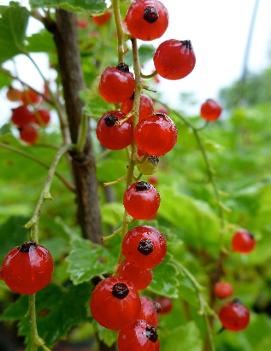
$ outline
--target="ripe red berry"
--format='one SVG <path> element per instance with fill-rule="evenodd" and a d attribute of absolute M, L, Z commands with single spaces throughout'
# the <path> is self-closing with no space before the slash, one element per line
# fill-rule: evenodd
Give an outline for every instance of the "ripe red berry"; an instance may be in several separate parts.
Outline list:
<path fill-rule="evenodd" d="M 158 185 L 158 177 L 154 176 L 152 176 L 148 178 L 148 182 L 153 185 L 156 186 L 154 185 Z"/>
<path fill-rule="evenodd" d="M 169 112 L 167 108 L 163 106 L 161 107 L 155 112 L 164 114 L 168 115 Z"/>
<path fill-rule="evenodd" d="M 232 238 L 232 250 L 236 252 L 238 252 L 244 254 L 250 253 L 254 248 L 256 244 L 256 241 L 253 235 L 254 234 L 252 234 L 246 230 L 242 229 L 241 229 L 234 233 L 234 234 Z"/>
<path fill-rule="evenodd" d="M 132 123 L 130 119 L 124 121 L 121 120 L 125 118 L 125 114 L 120 111 L 109 111 L 102 116 L 98 122 L 96 132 L 97 137 L 100 143 L 106 148 L 113 150 L 117 150 L 122 149 L 130 145 L 133 139 L 133 132 Z"/>
<path fill-rule="evenodd" d="M 233 300 L 233 301 L 225 305 L 220 309 L 219 314 L 219 318 L 224 328 L 232 331 L 236 332 L 244 330 L 248 326 L 250 318 L 250 314 L 248 309 L 237 300 Z"/>
<path fill-rule="evenodd" d="M 14 248 L 8 253 L 3 262 L 2 267 L 2 278 L 12 291 L 21 294 L 33 294 L 42 289 L 50 283 L 54 266 L 52 257 L 49 251 L 44 247 L 33 242 L 29 241 L 24 243 L 19 247 Z"/>
<path fill-rule="evenodd" d="M 138 320 L 135 324 L 128 326 L 120 331 L 118 339 L 118 350 L 121 351 L 128 351 L 126 350 L 133 351 L 160 351 L 160 343 L 158 339 L 158 335 L 156 330 L 154 326 L 149 325 L 146 321 L 142 320 Z"/>
<path fill-rule="evenodd" d="M 153 114 L 153 102 L 151 98 L 146 95 L 141 95 L 140 100 L 139 121 L 143 120 L 147 118 L 151 115 Z M 122 113 L 123 111 L 126 115 L 127 114 L 132 111 L 134 99 L 134 94 L 133 96 L 129 98 L 129 99 L 122 103 L 121 107 Z"/>
<path fill-rule="evenodd" d="M 214 287 L 214 293 L 216 297 L 220 299 L 224 299 L 231 296 L 233 293 L 233 289 L 231 284 L 226 282 L 217 282 Z"/>
<path fill-rule="evenodd" d="M 111 16 L 111 12 L 108 11 L 100 15 L 96 15 L 92 16 L 92 18 L 96 25 L 101 26 L 102 26 L 108 22 L 110 20 Z"/>
<path fill-rule="evenodd" d="M 19 128 L 20 138 L 23 141 L 30 145 L 35 144 L 38 138 L 38 130 L 36 125 L 34 124 L 26 124 L 28 125 L 24 125 Z"/>
<path fill-rule="evenodd" d="M 127 12 L 125 20 L 127 28 L 130 33 L 132 37 L 147 41 L 153 40 L 158 38 L 162 36 L 166 30 L 168 26 L 168 12 L 164 5 L 160 1 L 154 0 L 134 0 Z"/>
<path fill-rule="evenodd" d="M 109 277 L 100 282 L 95 288 L 91 296 L 90 305 L 91 312 L 94 319 L 103 326 L 109 329 L 116 330 L 122 329 L 125 326 L 134 322 L 139 314 L 141 306 L 139 297 L 133 287 L 123 280 L 121 278 Z"/>
<path fill-rule="evenodd" d="M 44 109 L 40 109 L 36 111 L 35 110 L 35 115 L 37 124 L 38 124 L 43 127 L 48 125 L 50 122 L 50 112 L 48 110 Z"/>
<path fill-rule="evenodd" d="M 6 95 L 7 99 L 12 102 L 19 101 L 22 99 L 22 92 L 19 90 L 15 88 L 11 87 L 9 87 L 9 88 Z"/>
<path fill-rule="evenodd" d="M 84 29 L 88 27 L 88 23 L 87 19 L 81 18 L 83 19 L 78 19 L 76 22 L 76 26 L 81 29 Z"/>
<path fill-rule="evenodd" d="M 157 304 L 157 312 L 160 314 L 167 314 L 171 312 L 173 307 L 171 299 L 167 297 L 157 297 L 155 300 L 155 301 Z"/>
<path fill-rule="evenodd" d="M 23 105 L 19 106 L 19 107 L 12 109 L 12 114 L 11 119 L 14 124 L 20 127 L 28 124 L 35 123 L 36 121 L 35 115 L 29 110 L 27 106 Z"/>
<path fill-rule="evenodd" d="M 121 63 L 116 67 L 109 67 L 105 69 L 101 76 L 99 84 L 99 90 L 100 94 L 107 102 L 112 103 L 120 103 L 125 101 L 133 95 L 135 87 L 135 81 L 132 73 L 129 72 L 129 68 L 125 63 Z"/>
<path fill-rule="evenodd" d="M 138 226 L 127 232 L 124 238 L 122 245 L 122 252 L 125 257 L 127 261 L 138 267 L 142 269 L 150 269 L 158 265 L 162 261 L 166 254 L 166 241 L 164 236 L 156 229 L 150 226 Z"/>
<path fill-rule="evenodd" d="M 162 77 L 167 79 L 174 80 L 180 79 L 186 76 L 191 73 L 195 66 L 196 60 L 192 46 L 190 40 L 180 41 L 172 39 L 164 42 L 158 47 L 155 53 L 154 58 L 154 64 L 157 71 Z"/>
<path fill-rule="evenodd" d="M 201 117 L 207 121 L 210 122 L 215 121 L 220 117 L 222 110 L 221 106 L 214 100 L 212 99 L 207 99 L 201 106 L 200 113 Z"/>
<path fill-rule="evenodd" d="M 147 288 L 150 283 L 151 283 L 152 279 L 152 271 L 148 269 L 141 269 L 126 261 L 123 261 L 118 268 L 117 272 L 120 277 L 125 280 L 130 284 L 133 285 L 136 290 L 141 290 Z"/>
<path fill-rule="evenodd" d="M 140 181 L 129 186 L 129 188 L 125 191 L 123 199 L 123 203 L 126 210 L 129 215 L 136 219 L 150 219 L 154 218 L 160 205 L 160 196 L 156 189 L 150 184 L 144 181 Z"/>
<path fill-rule="evenodd" d="M 141 309 L 140 313 L 138 317 L 138 320 L 143 320 L 147 322 L 149 324 L 156 327 L 158 324 L 158 317 L 155 304 L 154 302 L 146 297 L 140 297 L 141 305 Z"/>
<path fill-rule="evenodd" d="M 31 89 L 29 89 L 22 92 L 22 100 L 25 105 L 37 104 L 41 102 L 41 96 Z"/>
<path fill-rule="evenodd" d="M 178 132 L 176 126 L 170 118 L 164 114 L 159 113 L 155 113 L 147 119 L 140 122 L 136 125 L 135 130 L 135 139 L 137 146 L 143 153 L 154 156 L 162 156 L 168 152 L 173 148 L 177 141 Z"/>

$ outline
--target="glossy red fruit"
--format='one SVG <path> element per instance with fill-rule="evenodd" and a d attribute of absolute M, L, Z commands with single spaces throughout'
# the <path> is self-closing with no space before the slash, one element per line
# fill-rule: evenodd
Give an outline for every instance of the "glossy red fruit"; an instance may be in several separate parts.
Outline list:
<path fill-rule="evenodd" d="M 160 113 L 168 115 L 169 112 L 167 108 L 162 106 L 163 107 L 161 107 L 155 112 Z"/>
<path fill-rule="evenodd" d="M 7 99 L 12 102 L 19 101 L 21 101 L 22 96 L 22 92 L 19 90 L 15 88 L 11 87 L 9 87 L 9 88 L 6 95 Z"/>
<path fill-rule="evenodd" d="M 139 122 L 135 128 L 135 140 L 138 148 L 145 154 L 156 156 L 162 156 L 168 152 L 173 148 L 177 141 L 178 134 L 176 126 L 170 118 L 164 114 L 160 113 L 155 113 L 147 119 Z"/>
<path fill-rule="evenodd" d="M 158 185 L 158 181 L 159 183 L 158 178 L 159 177 L 153 176 L 152 176 L 148 178 L 148 182 L 153 185 L 155 186 Z"/>
<path fill-rule="evenodd" d="M 207 99 L 201 106 L 200 113 L 201 117 L 207 121 L 210 122 L 216 121 L 220 116 L 222 112 L 222 108 L 215 100 L 211 99 Z"/>
<path fill-rule="evenodd" d="M 112 103 L 121 103 L 129 99 L 133 95 L 135 87 L 135 81 L 132 73 L 129 72 L 129 68 L 125 63 L 121 63 L 116 67 L 109 67 L 105 69 L 101 76 L 99 84 L 99 93 L 107 102 Z"/>
<path fill-rule="evenodd" d="M 117 272 L 120 277 L 125 280 L 130 284 L 133 285 L 136 290 L 141 290 L 147 288 L 150 283 L 151 283 L 152 279 L 152 271 L 148 269 L 141 269 L 126 261 L 125 261 L 119 265 Z"/>
<path fill-rule="evenodd" d="M 43 127 L 48 125 L 50 122 L 51 117 L 50 116 L 50 112 L 48 110 L 44 109 L 40 109 L 36 111 L 35 112 L 36 122 L 41 126 Z"/>
<path fill-rule="evenodd" d="M 110 19 L 111 17 L 111 12 L 107 11 L 109 12 L 102 13 L 104 14 L 92 16 L 92 18 L 96 25 L 101 26 L 102 26 L 107 23 Z"/>
<path fill-rule="evenodd" d="M 156 266 L 162 261 L 166 254 L 166 241 L 164 236 L 156 229 L 150 226 L 138 226 L 127 232 L 124 238 L 122 245 L 122 252 L 125 257 L 127 261 L 138 267 L 142 269 L 151 269 Z"/>
<path fill-rule="evenodd" d="M 23 294 L 33 294 L 42 289 L 50 283 L 54 266 L 52 257 L 49 251 L 42 246 L 30 241 L 25 243 L 18 247 L 14 248 L 8 253 L 3 262 L 2 267 L 2 278 L 11 290 L 16 293 Z"/>
<path fill-rule="evenodd" d="M 155 304 L 154 302 L 146 297 L 140 297 L 141 305 L 141 309 L 140 313 L 138 317 L 139 320 L 143 320 L 147 322 L 149 324 L 155 327 L 158 325 L 158 317 Z"/>
<path fill-rule="evenodd" d="M 233 288 L 231 284 L 226 282 L 217 282 L 214 287 L 214 293 L 216 297 L 220 299 L 224 299 L 231 296 L 233 293 Z"/>
<path fill-rule="evenodd" d="M 158 38 L 162 36 L 166 30 L 168 26 L 168 12 L 164 5 L 160 1 L 154 0 L 134 0 L 128 10 L 125 20 L 127 28 L 130 33 L 132 37 L 147 41 L 153 40 Z"/>
<path fill-rule="evenodd" d="M 153 102 L 151 98 L 146 95 L 141 95 L 140 100 L 139 120 L 143 120 L 148 118 L 149 116 L 153 114 Z M 134 99 L 134 94 L 133 96 L 129 98 L 129 99 L 122 103 L 121 108 L 122 111 L 126 114 L 127 114 L 132 111 Z"/>
<path fill-rule="evenodd" d="M 159 351 L 160 349 L 160 343 L 158 339 L 158 335 L 156 330 L 154 326 L 149 325 L 146 321 L 142 320 L 138 320 L 135 324 L 128 326 L 120 331 L 118 338 L 118 351 Z"/>
<path fill-rule="evenodd" d="M 250 253 L 254 249 L 256 245 L 256 241 L 254 235 L 247 231 L 248 230 L 241 229 L 234 233 L 234 234 L 232 238 L 232 250 L 236 252 L 238 252 L 244 254 Z"/>
<path fill-rule="evenodd" d="M 28 124 L 20 127 L 19 126 L 20 139 L 30 145 L 35 144 L 38 139 L 38 129 L 36 125 L 34 124 Z"/>
<path fill-rule="evenodd" d="M 164 42 L 158 47 L 155 53 L 154 58 L 154 64 L 157 71 L 162 77 L 167 79 L 174 80 L 180 79 L 186 77 L 194 69 L 196 61 L 195 55 L 190 40 L 181 41 L 172 39 Z"/>
<path fill-rule="evenodd" d="M 157 212 L 160 205 L 160 196 L 156 189 L 152 185 L 148 183 L 143 181 L 136 182 L 129 186 L 129 188 L 125 191 L 123 199 L 123 203 L 126 210 L 129 215 L 136 219 L 151 219 L 155 217 Z"/>
<path fill-rule="evenodd" d="M 22 92 L 22 100 L 25 105 L 37 104 L 41 102 L 41 96 L 31 89 L 29 89 Z"/>
<path fill-rule="evenodd" d="M 131 119 L 124 121 L 121 120 L 125 118 L 125 114 L 120 111 L 109 111 L 102 116 L 98 122 L 96 130 L 96 134 L 99 141 L 104 147 L 113 150 L 119 150 L 124 148 L 131 144 L 133 137 L 133 131 Z"/>
<path fill-rule="evenodd" d="M 235 332 L 241 331 L 247 328 L 248 325 L 250 320 L 250 313 L 248 309 L 237 300 L 233 300 L 233 301 L 225 305 L 220 309 L 219 314 L 219 318 L 224 328 Z"/>
<path fill-rule="evenodd" d="M 20 127 L 31 123 L 35 123 L 36 122 L 35 115 L 29 110 L 27 106 L 23 105 L 19 106 L 19 107 L 12 109 L 12 113 L 11 120 L 14 124 Z"/>
<path fill-rule="evenodd" d="M 173 307 L 171 298 L 166 297 L 157 297 L 155 300 L 155 301 L 157 304 L 157 312 L 160 314 L 167 314 L 171 312 Z"/>
<path fill-rule="evenodd" d="M 109 277 L 100 282 L 95 288 L 91 296 L 90 303 L 90 307 L 93 318 L 100 324 L 105 327 L 112 330 L 119 330 L 132 323 L 136 320 L 140 312 L 141 305 L 139 297 L 134 288 L 121 278 Z"/>

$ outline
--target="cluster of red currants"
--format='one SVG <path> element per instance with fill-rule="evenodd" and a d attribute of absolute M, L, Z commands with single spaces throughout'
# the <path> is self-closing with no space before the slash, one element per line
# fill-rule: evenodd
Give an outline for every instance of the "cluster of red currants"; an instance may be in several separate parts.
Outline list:
<path fill-rule="evenodd" d="M 219 318 L 224 328 L 233 331 L 237 332 L 246 329 L 249 323 L 250 318 L 250 314 L 248 308 L 241 303 L 239 299 L 234 299 L 220 308 L 219 314 Z M 232 251 L 242 254 L 247 254 L 251 252 L 254 248 L 256 244 L 255 238 L 251 233 L 244 229 L 240 229 L 233 234 L 232 241 Z M 230 283 L 221 281 L 216 283 L 214 289 L 214 294 L 217 298 L 222 299 L 230 298 L 233 294 L 233 288 Z"/>
<path fill-rule="evenodd" d="M 12 113 L 11 120 L 13 124 L 17 126 L 21 140 L 30 145 L 34 144 L 38 138 L 38 133 L 39 127 L 45 127 L 49 124 L 50 120 L 50 112 L 46 109 L 37 107 L 42 101 L 42 97 L 33 90 L 29 89 L 23 91 L 10 87 L 7 93 L 7 100 L 14 102 L 20 102 L 20 105 L 17 107 L 12 109 Z"/>
<path fill-rule="evenodd" d="M 127 232 L 122 243 L 122 258 L 114 276 L 104 279 L 95 287 L 90 300 L 90 307 L 93 318 L 106 328 L 119 331 L 118 344 L 119 351 L 138 350 L 158 351 L 160 347 L 156 329 L 158 322 L 156 306 L 152 301 L 145 297 L 139 297 L 138 291 L 146 288 L 152 280 L 152 269 L 162 261 L 166 254 L 166 241 L 164 236 L 155 228 L 143 225 L 134 228 Z M 100 76 L 99 89 L 100 96 L 109 103 L 120 104 L 120 109 L 106 112 L 97 123 L 96 136 L 103 147 L 113 150 L 119 150 L 130 146 L 138 152 L 132 161 L 142 174 L 150 175 L 158 164 L 159 158 L 169 152 L 177 142 L 177 129 L 173 121 L 163 112 L 154 112 L 153 100 L 144 94 L 140 95 L 138 122 L 133 117 L 136 82 L 128 66 L 124 62 L 120 62 L 116 67 L 107 67 Z M 161 2 L 156 0 L 134 0 L 126 13 L 125 23 L 131 37 L 136 39 L 151 40 L 161 37 L 168 25 L 168 11 Z M 167 40 L 158 47 L 154 56 L 154 64 L 157 72 L 163 77 L 169 79 L 179 79 L 188 75 L 193 69 L 195 65 L 195 57 L 190 41 Z M 127 214 L 138 220 L 149 220 L 155 217 L 160 204 L 160 197 L 155 187 L 146 181 L 138 181 L 129 185 L 123 196 L 123 203 Z M 169 299 L 163 298 L 160 302 L 163 312 L 170 312 L 172 305 Z"/>

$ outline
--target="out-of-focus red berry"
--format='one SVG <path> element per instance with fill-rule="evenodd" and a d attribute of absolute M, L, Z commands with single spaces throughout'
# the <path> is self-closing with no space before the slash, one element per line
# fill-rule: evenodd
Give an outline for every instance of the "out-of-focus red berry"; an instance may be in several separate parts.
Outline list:
<path fill-rule="evenodd" d="M 248 309 L 237 300 L 233 300 L 233 301 L 225 305 L 220 309 L 219 314 L 219 318 L 224 328 L 232 331 L 237 332 L 241 331 L 247 328 L 248 325 L 250 320 L 250 314 Z"/>
<path fill-rule="evenodd" d="M 167 297 L 157 297 L 155 300 L 155 301 L 157 304 L 157 309 L 159 314 L 167 314 L 171 312 L 173 307 L 171 299 Z"/>
<path fill-rule="evenodd" d="M 41 102 L 42 99 L 41 96 L 31 89 L 27 89 L 29 90 L 25 90 L 22 94 L 22 100 L 25 105 L 37 104 Z"/>
<path fill-rule="evenodd" d="M 19 90 L 15 88 L 11 87 L 9 87 L 9 88 L 6 95 L 7 99 L 12 102 L 21 101 L 22 97 L 22 92 Z"/>
<path fill-rule="evenodd" d="M 256 246 L 256 242 L 255 238 L 253 234 L 244 229 L 241 229 L 234 233 L 234 234 L 232 238 L 232 250 L 243 254 L 247 254 L 251 252 L 255 247 Z"/>
<path fill-rule="evenodd" d="M 111 12 L 108 11 L 100 15 L 98 15 L 92 16 L 92 18 L 96 25 L 101 26 L 102 26 L 108 22 L 110 20 L 111 16 Z"/>
<path fill-rule="evenodd" d="M 31 145 L 35 144 L 38 138 L 38 129 L 36 124 L 27 124 L 19 127 L 20 139 L 30 145 Z"/>
<path fill-rule="evenodd" d="M 11 120 L 14 124 L 20 127 L 24 126 L 28 124 L 35 123 L 36 121 L 35 115 L 29 110 L 27 106 L 23 105 L 19 106 L 19 107 L 12 109 L 12 113 Z"/>
<path fill-rule="evenodd" d="M 220 299 L 224 299 L 231 296 L 233 293 L 233 288 L 231 284 L 226 282 L 217 282 L 214 287 L 214 293 L 216 297 Z"/>
<path fill-rule="evenodd" d="M 209 122 L 213 122 L 217 120 L 220 116 L 222 112 L 222 108 L 215 100 L 211 99 L 207 99 L 201 106 L 200 113 L 201 117 L 207 121 Z"/>

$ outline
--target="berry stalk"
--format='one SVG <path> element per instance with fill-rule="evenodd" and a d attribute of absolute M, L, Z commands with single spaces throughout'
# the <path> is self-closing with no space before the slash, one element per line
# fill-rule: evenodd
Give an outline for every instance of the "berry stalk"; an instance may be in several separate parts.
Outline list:
<path fill-rule="evenodd" d="M 124 51 L 125 53 L 124 46 L 124 34 L 123 30 L 122 25 L 120 10 L 120 4 L 119 0 L 113 0 L 112 3 L 114 16 L 117 33 L 118 47 L 118 57 L 119 63 L 123 62 L 124 58 Z"/>

